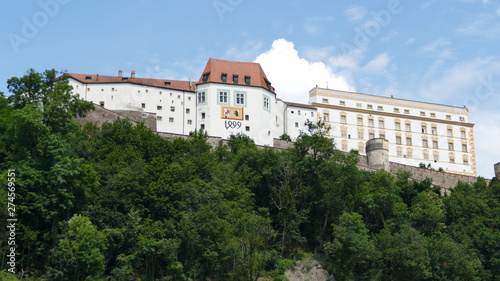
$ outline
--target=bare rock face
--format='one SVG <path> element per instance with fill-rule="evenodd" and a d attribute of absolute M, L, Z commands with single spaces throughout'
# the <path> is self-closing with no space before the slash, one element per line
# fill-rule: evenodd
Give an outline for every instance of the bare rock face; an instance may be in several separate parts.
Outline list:
<path fill-rule="evenodd" d="M 335 281 L 332 275 L 331 275 L 317 262 L 312 260 L 306 263 L 308 264 L 303 264 L 301 261 L 297 262 L 293 268 L 286 271 L 285 276 L 291 281 Z"/>

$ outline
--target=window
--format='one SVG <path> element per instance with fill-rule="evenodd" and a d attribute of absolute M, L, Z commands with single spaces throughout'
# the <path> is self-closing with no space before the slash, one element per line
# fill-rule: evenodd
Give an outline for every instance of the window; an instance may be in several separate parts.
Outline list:
<path fill-rule="evenodd" d="M 356 103 L 356 107 L 361 108 L 362 106 L 362 104 L 360 103 Z"/>
<path fill-rule="evenodd" d="M 245 93 L 236 93 L 236 104 L 240 105 L 244 105 L 245 103 Z"/>
<path fill-rule="evenodd" d="M 162 116 L 157 116 L 156 120 L 157 118 L 157 121 L 162 121 Z"/>
<path fill-rule="evenodd" d="M 90 76 L 86 76 L 85 80 L 91 80 L 93 78 Z"/>
<path fill-rule="evenodd" d="M 410 123 L 406 123 L 405 126 L 405 131 L 409 131 L 407 132 L 411 131 L 411 124 Z"/>
<path fill-rule="evenodd" d="M 408 149 L 407 152 L 406 156 L 408 157 L 406 158 L 413 158 L 413 151 L 410 149 Z"/>
<path fill-rule="evenodd" d="M 375 138 L 375 134 L 373 133 L 369 133 L 369 139 L 374 139 Z"/>
<path fill-rule="evenodd" d="M 251 77 L 249 76 L 245 76 L 245 83 L 247 86 L 251 84 Z"/>
<path fill-rule="evenodd" d="M 397 151 L 397 156 L 400 157 L 402 157 L 403 156 L 402 151 L 399 147 Z"/>
<path fill-rule="evenodd" d="M 192 124 L 192 120 L 188 119 L 187 122 L 188 125 L 191 125 Z"/>
<path fill-rule="evenodd" d="M 401 130 L 401 123 L 399 122 L 395 122 L 395 130 Z"/>
<path fill-rule="evenodd" d="M 205 128 L 205 124 L 201 124 L 200 127 L 203 131 Z"/>
<path fill-rule="evenodd" d="M 463 156 L 463 164 L 468 165 L 468 160 L 467 156 Z"/>
<path fill-rule="evenodd" d="M 345 106 L 345 101 L 339 101 L 339 105 L 344 106 Z"/>
<path fill-rule="evenodd" d="M 423 152 L 423 157 L 425 160 L 429 160 L 429 153 L 427 152 Z"/>
<path fill-rule="evenodd" d="M 358 131 L 358 139 L 363 139 L 364 137 L 364 133 L 362 131 Z"/>
<path fill-rule="evenodd" d="M 299 123 L 297 122 L 295 122 L 295 127 L 298 128 L 299 127 Z"/>
<path fill-rule="evenodd" d="M 173 106 L 171 106 L 170 109 L 171 112 L 175 112 L 175 107 Z"/>
<path fill-rule="evenodd" d="M 455 157 L 452 155 L 449 156 L 450 163 L 455 163 Z"/>
<path fill-rule="evenodd" d="M 144 108 L 146 107 L 145 103 L 141 103 L 141 107 Z"/>
<path fill-rule="evenodd" d="M 435 118 L 436 116 L 436 114 L 434 113 L 430 113 L 430 117 L 431 117 Z"/>
<path fill-rule="evenodd" d="M 462 144 L 462 150 L 463 152 L 467 152 L 468 148 L 467 150 L 467 144 Z"/>
<path fill-rule="evenodd" d="M 291 110 L 291 114 L 294 114 L 294 112 L 295 111 Z"/>
<path fill-rule="evenodd" d="M 447 129 L 447 135 L 448 137 L 452 137 L 453 135 L 452 129 Z"/>
<path fill-rule="evenodd" d="M 301 110 L 297 110 L 297 114 L 300 115 L 301 115 Z"/>
<path fill-rule="evenodd" d="M 246 126 L 245 129 L 245 131 L 250 131 L 250 126 Z"/>
<path fill-rule="evenodd" d="M 382 111 L 383 111 L 383 106 L 379 106 L 378 105 L 377 110 Z"/>
<path fill-rule="evenodd" d="M 169 117 L 169 122 L 172 122 L 170 123 L 174 122 L 174 118 L 173 117 Z"/>
<path fill-rule="evenodd" d="M 364 152 L 365 145 L 363 143 L 359 143 L 358 146 L 358 150 L 360 153 L 364 153 L 365 151 Z"/>
<path fill-rule="evenodd" d="M 451 120 L 451 115 L 446 115 L 446 120 Z"/>
<path fill-rule="evenodd" d="M 465 138 L 464 139 L 466 138 L 466 133 L 463 129 L 461 132 L 461 138 Z"/>
<path fill-rule="evenodd" d="M 368 125 L 369 127 L 373 127 L 374 126 L 374 122 L 373 119 L 368 119 Z"/>
<path fill-rule="evenodd" d="M 345 124 L 346 122 L 346 116 L 345 115 L 341 115 L 340 118 L 340 122 Z"/>
<path fill-rule="evenodd" d="M 248 121 L 249 121 L 249 115 L 245 115 L 245 120 Z"/>
<path fill-rule="evenodd" d="M 437 135 L 437 129 L 434 125 L 432 128 L 431 126 L 431 131 L 432 135 Z"/>
<path fill-rule="evenodd" d="M 373 109 L 373 105 L 369 104 L 367 105 L 367 109 Z"/>
<path fill-rule="evenodd" d="M 311 117 L 314 117 L 314 112 L 311 112 Z"/>
<path fill-rule="evenodd" d="M 357 120 L 357 124 L 358 126 L 362 126 L 363 124 L 363 118 L 362 117 L 358 117 Z"/>
<path fill-rule="evenodd" d="M 379 128 L 384 128 L 385 127 L 384 120 L 379 120 Z"/>
<path fill-rule="evenodd" d="M 205 92 L 199 92 L 198 95 L 198 103 L 201 104 L 202 104 L 206 103 L 206 96 Z"/>
<path fill-rule="evenodd" d="M 426 116 L 426 113 L 422 111 L 420 112 L 420 116 Z"/>
<path fill-rule="evenodd" d="M 228 92 L 226 91 L 219 91 L 219 103 L 227 104 L 228 102 Z"/>
<path fill-rule="evenodd" d="M 385 134 L 381 133 L 379 133 L 379 138 L 385 139 Z"/>
<path fill-rule="evenodd" d="M 400 112 L 399 108 L 394 108 L 394 113 L 399 113 Z"/>
<path fill-rule="evenodd" d="M 448 144 L 448 149 L 451 151 L 455 150 L 454 149 L 454 143 L 450 142 Z"/>
<path fill-rule="evenodd" d="M 422 133 L 425 134 L 427 134 L 427 127 L 424 125 L 423 124 L 421 130 L 422 128 Z"/>
<path fill-rule="evenodd" d="M 328 99 L 323 98 L 322 101 L 324 103 L 328 104 Z"/>
<path fill-rule="evenodd" d="M 438 149 L 439 148 L 438 145 L 438 141 L 435 141 L 434 139 L 433 143 L 433 147 L 434 149 Z"/>
<path fill-rule="evenodd" d="M 162 110 L 162 106 L 157 106 L 157 110 Z"/>
<path fill-rule="evenodd" d="M 347 143 L 342 143 L 342 145 L 341 146 L 343 151 L 347 151 L 348 150 Z"/>
<path fill-rule="evenodd" d="M 323 120 L 326 122 L 330 121 L 329 120 L 329 113 L 324 113 L 323 116 Z"/>
<path fill-rule="evenodd" d="M 460 121 L 464 122 L 465 121 L 465 117 L 461 116 L 459 118 Z"/>
<path fill-rule="evenodd" d="M 341 129 L 341 137 L 347 137 L 347 129 Z"/>
<path fill-rule="evenodd" d="M 100 101 L 100 106 L 103 107 L 104 107 L 105 103 L 104 101 Z"/>
<path fill-rule="evenodd" d="M 411 137 L 407 137 L 406 140 L 406 145 L 411 146 L 412 144 L 412 138 Z"/>
<path fill-rule="evenodd" d="M 180 99 L 181 97 L 181 95 L 177 95 L 177 99 Z"/>
<path fill-rule="evenodd" d="M 233 82 L 234 84 L 238 84 L 239 76 L 237 75 L 233 75 Z"/>
<path fill-rule="evenodd" d="M 205 82 L 207 82 L 209 77 L 209 74 L 211 73 L 204 73 L 202 77 L 202 81 Z"/>
<path fill-rule="evenodd" d="M 222 83 L 227 83 L 227 74 L 226 73 L 222 73 L 221 75 L 221 79 Z"/>
<path fill-rule="evenodd" d="M 190 114 L 190 108 L 186 108 L 186 114 Z"/>
<path fill-rule="evenodd" d="M 435 152 L 433 155 L 433 159 L 435 162 L 439 161 L 439 153 Z"/>
<path fill-rule="evenodd" d="M 396 144 L 400 144 L 398 145 L 402 144 L 402 140 L 401 136 L 396 136 Z"/>
<path fill-rule="evenodd" d="M 410 111 L 407 109 L 405 109 L 404 112 L 406 114 L 410 114 Z"/>
<path fill-rule="evenodd" d="M 270 99 L 268 97 L 264 97 L 263 104 L 264 109 L 269 110 L 270 106 Z"/>
<path fill-rule="evenodd" d="M 426 148 L 428 147 L 428 140 L 424 139 L 423 141 L 422 139 L 422 146 Z"/>
<path fill-rule="evenodd" d="M 206 114 L 207 113 L 203 112 L 201 114 L 201 119 L 205 119 L 206 118 Z"/>

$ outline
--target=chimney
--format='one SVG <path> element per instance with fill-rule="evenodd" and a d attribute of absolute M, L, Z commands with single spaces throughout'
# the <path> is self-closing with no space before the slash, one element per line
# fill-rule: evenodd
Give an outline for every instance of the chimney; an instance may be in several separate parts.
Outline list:
<path fill-rule="evenodd" d="M 123 72 L 124 71 L 120 70 L 118 72 L 118 77 L 122 77 L 123 76 Z"/>
<path fill-rule="evenodd" d="M 136 78 L 136 73 L 133 69 L 131 72 L 131 78 Z"/>

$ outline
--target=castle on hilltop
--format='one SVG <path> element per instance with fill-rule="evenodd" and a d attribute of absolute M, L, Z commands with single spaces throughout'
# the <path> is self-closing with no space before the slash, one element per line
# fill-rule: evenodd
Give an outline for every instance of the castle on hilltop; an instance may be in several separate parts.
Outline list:
<path fill-rule="evenodd" d="M 210 58 L 207 63 L 198 82 L 159 79 L 137 78 L 134 70 L 128 77 L 120 70 L 116 76 L 67 73 L 72 90 L 83 99 L 94 103 L 105 109 L 148 120 L 150 126 L 158 132 L 174 135 L 185 135 L 202 128 L 211 137 L 226 139 L 232 134 L 243 133 L 253 139 L 257 145 L 276 147 L 276 140 L 286 135 L 293 140 L 303 131 L 307 130 L 305 122 L 323 120 L 330 129 L 327 136 L 333 139 L 337 148 L 343 151 L 358 150 L 361 155 L 366 155 L 366 142 L 373 139 L 385 139 L 389 161 L 407 166 L 432 168 L 459 175 L 475 177 L 477 173 L 473 127 L 466 108 L 431 103 L 314 87 L 309 93 L 309 104 L 300 104 L 281 100 L 259 63 L 229 61 Z"/>

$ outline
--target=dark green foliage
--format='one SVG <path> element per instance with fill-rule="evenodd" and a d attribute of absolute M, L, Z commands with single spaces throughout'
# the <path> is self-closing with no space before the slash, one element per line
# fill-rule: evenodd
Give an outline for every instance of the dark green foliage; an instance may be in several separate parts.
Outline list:
<path fill-rule="evenodd" d="M 56 80 L 53 69 L 40 74 L 30 69 L 25 76 L 8 80 L 8 88 L 14 94 L 7 98 L 0 94 L 0 164 L 4 179 L 7 169 L 16 169 L 17 258 L 18 272 L 36 280 L 256 280 L 261 277 L 284 281 L 284 272 L 305 252 L 314 252 L 338 280 L 500 280 L 500 182 L 496 178 L 488 186 L 483 178 L 472 184 L 460 184 L 445 197 L 429 181 L 413 182 L 409 173 L 365 172 L 357 169 L 357 152 L 344 153 L 335 149 L 332 140 L 324 137 L 328 129 L 323 122 L 307 124 L 309 130 L 298 137 L 293 148 L 282 151 L 257 147 L 249 137 L 242 134 L 233 135 L 223 146 L 211 147 L 204 131 L 192 132 L 189 137 L 172 140 L 163 139 L 143 125 L 121 120 L 98 127 L 91 124 L 79 125 L 72 117 L 83 114 L 93 106 L 74 97 L 63 76 Z M 7 198 L 6 190 L 1 189 L 0 219 L 5 230 Z M 0 247 L 4 257 L 8 248 L 6 232 L 0 232 Z"/>

